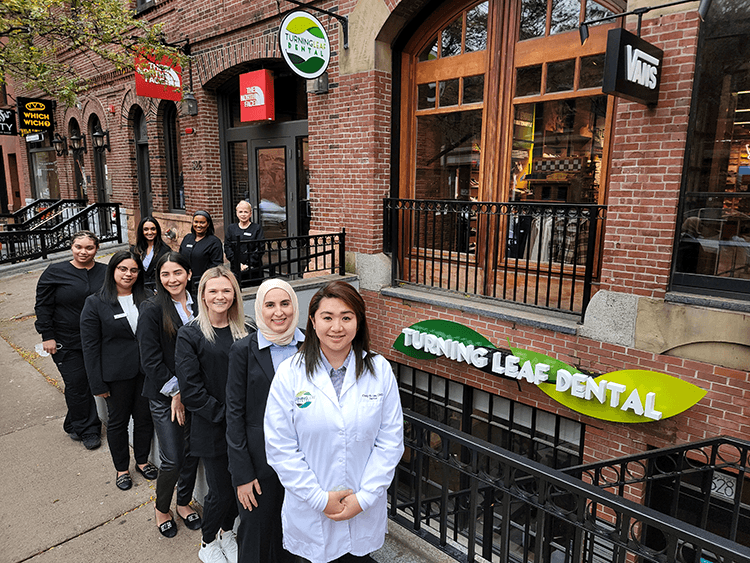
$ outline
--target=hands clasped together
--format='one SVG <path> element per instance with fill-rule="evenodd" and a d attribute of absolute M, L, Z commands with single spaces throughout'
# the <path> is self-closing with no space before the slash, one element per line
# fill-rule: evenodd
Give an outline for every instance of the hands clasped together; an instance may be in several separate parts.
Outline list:
<path fill-rule="evenodd" d="M 348 489 L 337 491 L 328 491 L 328 502 L 324 510 L 324 514 L 330 519 L 336 521 L 344 521 L 352 518 L 363 511 L 352 489 Z"/>

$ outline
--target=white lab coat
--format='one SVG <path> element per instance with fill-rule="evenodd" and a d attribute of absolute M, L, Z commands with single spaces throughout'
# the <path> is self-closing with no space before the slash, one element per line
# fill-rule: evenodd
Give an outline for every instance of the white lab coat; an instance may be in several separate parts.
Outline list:
<path fill-rule="evenodd" d="M 381 356 L 374 356 L 375 375 L 366 371 L 356 380 L 354 360 L 349 362 L 339 401 L 327 372 L 320 365 L 310 382 L 299 354 L 280 364 L 271 385 L 264 420 L 267 461 L 278 475 L 286 491 L 282 512 L 283 542 L 287 550 L 314 563 L 325 563 L 348 553 L 361 556 L 381 548 L 387 530 L 386 493 L 403 452 L 403 417 L 397 384 L 389 363 Z M 348 521 L 334 522 L 323 513 L 328 500 L 327 492 L 343 488 L 353 489 L 363 512 Z"/>

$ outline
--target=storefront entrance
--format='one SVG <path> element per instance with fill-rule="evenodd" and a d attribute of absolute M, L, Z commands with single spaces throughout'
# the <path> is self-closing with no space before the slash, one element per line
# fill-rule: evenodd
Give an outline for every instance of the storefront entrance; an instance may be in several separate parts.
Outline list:
<path fill-rule="evenodd" d="M 302 120 L 229 129 L 226 133 L 226 150 L 227 167 L 222 167 L 228 175 L 224 196 L 225 207 L 224 212 L 225 224 L 235 222 L 235 207 L 240 200 L 248 200 L 253 207 L 253 219 L 262 225 L 266 238 L 277 238 L 307 235 L 309 226 L 308 176 L 309 172 L 308 151 L 307 120 Z"/>

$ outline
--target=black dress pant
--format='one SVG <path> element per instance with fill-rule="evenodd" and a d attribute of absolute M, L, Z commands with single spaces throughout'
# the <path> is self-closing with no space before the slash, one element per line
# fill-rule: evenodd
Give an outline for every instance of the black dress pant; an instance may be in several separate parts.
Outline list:
<path fill-rule="evenodd" d="M 199 458 L 190 454 L 189 432 L 191 414 L 186 410 L 185 415 L 185 425 L 181 426 L 175 421 L 171 421 L 171 399 L 166 398 L 162 400 L 149 400 L 152 419 L 159 443 L 160 468 L 156 483 L 156 509 L 163 513 L 167 513 L 170 509 L 174 491 L 176 484 L 177 488 L 176 504 L 180 506 L 186 506 L 192 501 Z"/>
<path fill-rule="evenodd" d="M 239 563 L 294 563 L 296 558 L 282 548 L 281 510 L 284 497 L 284 489 L 275 473 L 272 477 L 259 480 L 262 495 L 255 495 L 258 505 L 250 511 L 246 509 L 237 501 L 240 518 L 240 523 L 238 531 Z"/>
<path fill-rule="evenodd" d="M 63 425 L 64 431 L 81 437 L 92 434 L 99 436 L 101 432 L 101 422 L 98 416 L 95 400 L 90 388 L 86 373 L 82 351 L 73 349 L 67 349 L 63 347 L 56 352 L 52 357 L 65 384 L 64 396 L 68 410 Z"/>
<path fill-rule="evenodd" d="M 128 471 L 130 462 L 128 431 L 129 422 L 132 415 L 133 421 L 133 447 L 136 464 L 141 465 L 147 463 L 153 435 L 153 425 L 147 399 L 142 394 L 144 375 L 139 373 L 135 378 L 119 381 L 107 382 L 111 394 L 106 399 L 108 410 L 107 440 L 115 468 L 118 472 Z"/>
<path fill-rule="evenodd" d="M 202 534 L 204 543 L 211 543 L 216 537 L 220 528 L 226 531 L 232 529 L 238 513 L 236 499 L 228 466 L 229 464 L 227 454 L 222 456 L 202 458 L 208 487 L 208 492 L 204 500 L 202 523 Z"/>

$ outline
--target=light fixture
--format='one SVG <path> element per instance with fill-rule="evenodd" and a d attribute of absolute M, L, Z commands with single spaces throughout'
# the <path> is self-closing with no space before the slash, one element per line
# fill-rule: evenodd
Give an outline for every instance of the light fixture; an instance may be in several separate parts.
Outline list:
<path fill-rule="evenodd" d="M 111 151 L 110 146 L 110 136 L 109 131 L 102 131 L 101 127 L 97 126 L 95 130 L 92 134 L 92 139 L 93 145 L 96 151 L 101 153 L 106 149 L 107 151 Z"/>
<path fill-rule="evenodd" d="M 696 0 L 678 0 L 671 2 L 656 6 L 643 7 L 637 8 L 629 12 L 614 14 L 601 18 L 593 20 L 586 20 L 579 25 L 579 33 L 582 46 L 584 45 L 589 36 L 589 31 L 588 26 L 635 14 L 638 18 L 637 34 L 640 38 L 642 19 L 643 15 L 653 10 L 660 9 L 695 1 Z M 700 4 L 698 10 L 699 17 L 704 21 L 712 1 L 713 0 L 700 0 Z"/>
<path fill-rule="evenodd" d="M 307 93 L 320 94 L 324 94 L 329 92 L 329 77 L 326 71 L 316 78 L 307 81 L 306 88 Z"/>
<path fill-rule="evenodd" d="M 75 132 L 70 138 L 70 146 L 74 153 L 87 153 L 87 148 L 86 143 L 85 136 L 79 132 Z"/>
<path fill-rule="evenodd" d="M 63 136 L 56 132 L 51 142 L 56 153 L 58 157 L 59 156 L 68 155 L 68 150 L 67 137 Z"/>
<path fill-rule="evenodd" d="M 193 92 L 189 91 L 184 93 L 182 102 L 183 104 L 183 112 L 189 116 L 196 116 L 198 113 L 198 104 Z M 191 76 L 191 89 L 192 87 L 192 74 Z"/>

